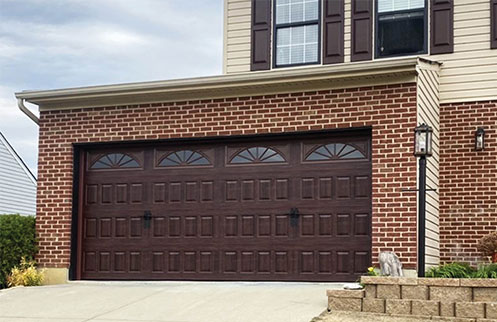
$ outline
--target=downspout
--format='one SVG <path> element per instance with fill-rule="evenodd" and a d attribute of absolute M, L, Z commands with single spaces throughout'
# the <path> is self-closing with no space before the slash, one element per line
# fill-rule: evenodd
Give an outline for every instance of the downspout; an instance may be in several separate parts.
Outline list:
<path fill-rule="evenodd" d="M 28 109 L 24 104 L 24 99 L 20 98 L 17 99 L 19 109 L 26 115 L 34 122 L 38 125 L 39 125 L 39 118 Z"/>

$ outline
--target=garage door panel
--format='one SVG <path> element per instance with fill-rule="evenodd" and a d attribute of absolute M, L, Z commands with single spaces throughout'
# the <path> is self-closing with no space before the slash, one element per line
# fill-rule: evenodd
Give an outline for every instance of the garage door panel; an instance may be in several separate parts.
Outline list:
<path fill-rule="evenodd" d="M 149 279 L 345 281 L 354 280 L 365 271 L 371 260 L 371 177 L 370 138 L 366 135 L 355 137 L 328 136 L 309 139 L 297 137 L 278 141 L 258 140 L 225 144 L 221 142 L 187 145 L 182 144 L 128 148 L 97 149 L 89 151 L 84 181 L 81 277 L 91 279 Z"/>
<path fill-rule="evenodd" d="M 202 216 L 183 214 L 164 216 L 155 216 L 148 222 L 141 216 L 134 216 L 124 217 L 120 215 L 104 217 L 93 217 L 85 218 L 83 232 L 86 239 L 116 238 L 121 239 L 127 238 L 134 239 L 143 237 L 152 238 L 216 238 L 221 237 L 226 238 L 251 237 L 255 238 L 274 237 L 313 237 L 324 236 L 357 237 L 364 236 L 369 237 L 370 231 L 370 213 L 355 213 L 348 208 L 346 212 L 341 212 L 334 214 L 312 214 L 309 210 L 299 215 L 297 224 L 293 224 L 289 214 L 257 214 L 253 212 L 246 214 L 220 215 L 206 215 Z M 194 211 L 189 214 L 196 214 Z"/>
<path fill-rule="evenodd" d="M 236 202 L 240 201 L 244 202 L 251 201 L 285 201 L 290 198 L 291 188 L 291 180 L 288 178 L 282 178 L 260 177 L 262 178 L 250 179 L 228 179 L 224 180 L 223 189 L 224 202 Z"/>
<path fill-rule="evenodd" d="M 107 183 L 106 182 L 99 184 L 86 184 L 86 192 L 85 205 L 90 206 L 104 206 L 102 207 L 118 204 L 140 204 L 144 202 L 147 194 L 147 185 L 142 183 Z"/>

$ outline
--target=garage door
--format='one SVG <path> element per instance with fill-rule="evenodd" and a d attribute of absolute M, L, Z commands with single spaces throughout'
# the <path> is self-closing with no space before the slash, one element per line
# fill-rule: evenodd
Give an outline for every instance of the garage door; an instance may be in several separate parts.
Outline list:
<path fill-rule="evenodd" d="M 217 141 L 213 143 L 185 143 L 145 145 L 128 147 L 122 146 L 86 150 L 84 161 L 80 263 L 80 276 L 84 279 L 185 280 L 350 281 L 365 271 L 371 262 L 371 164 L 369 136 L 326 136 L 284 138 L 276 140 L 259 139 L 248 141 Z"/>

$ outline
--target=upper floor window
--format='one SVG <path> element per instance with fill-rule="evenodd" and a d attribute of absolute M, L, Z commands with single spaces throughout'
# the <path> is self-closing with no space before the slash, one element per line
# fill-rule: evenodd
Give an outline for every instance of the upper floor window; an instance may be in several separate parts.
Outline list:
<path fill-rule="evenodd" d="M 377 0 L 376 27 L 376 57 L 386 57 L 427 53 L 427 20 L 426 5 L 425 0 Z"/>
<path fill-rule="evenodd" d="M 320 46 L 319 41 L 319 35 L 320 0 L 275 0 L 274 10 L 275 14 L 274 32 L 275 38 L 274 43 L 276 44 L 275 53 L 275 66 L 279 67 L 317 63 L 319 62 L 319 50 Z"/>

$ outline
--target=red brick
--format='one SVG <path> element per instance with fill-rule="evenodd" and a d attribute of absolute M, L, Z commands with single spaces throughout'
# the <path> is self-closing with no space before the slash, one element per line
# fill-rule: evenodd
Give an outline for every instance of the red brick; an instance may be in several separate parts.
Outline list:
<path fill-rule="evenodd" d="M 399 193 L 403 187 L 416 187 L 416 160 L 412 153 L 412 130 L 416 124 L 416 84 L 410 83 L 396 85 L 327 90 L 259 96 L 148 104 L 53 111 L 42 111 L 40 117 L 37 224 L 40 250 L 38 254 L 38 262 L 44 267 L 68 267 L 70 255 L 70 227 L 72 206 L 73 144 L 78 143 L 129 140 L 168 139 L 173 138 L 286 132 L 372 126 L 373 206 L 373 259 L 375 263 L 379 251 L 392 250 L 398 253 L 406 268 L 414 268 L 416 261 L 416 197 Z M 489 112 L 488 121 L 495 121 L 495 113 L 491 113 L 493 105 L 486 108 Z M 484 195 L 489 197 L 494 194 L 486 189 Z M 487 162 L 485 170 L 492 165 Z M 447 188 L 443 193 L 451 193 Z M 479 196 L 468 195 L 474 199 Z"/>

